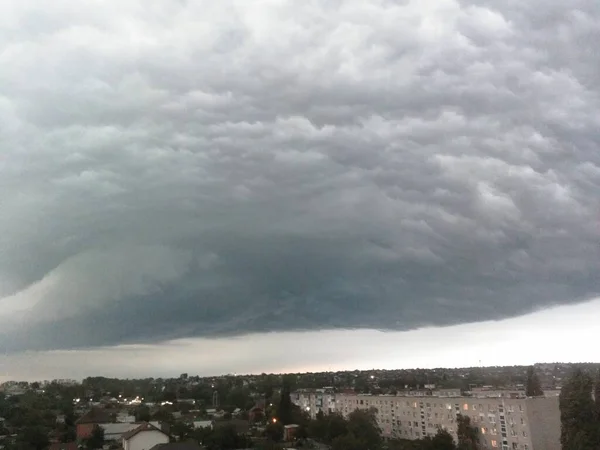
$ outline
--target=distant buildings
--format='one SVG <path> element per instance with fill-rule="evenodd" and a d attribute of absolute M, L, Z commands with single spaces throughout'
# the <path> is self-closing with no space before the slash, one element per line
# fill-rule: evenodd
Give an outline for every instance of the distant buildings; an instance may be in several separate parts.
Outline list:
<path fill-rule="evenodd" d="M 328 393 L 316 391 L 300 391 L 292 394 L 292 400 L 296 405 L 306 410 L 313 418 L 319 410 L 326 414 L 336 412 L 346 417 L 356 409 L 362 410 L 375 409 L 378 423 L 384 437 L 408 439 L 412 440 L 434 435 L 440 429 L 447 430 L 456 441 L 457 415 L 461 414 L 469 417 L 472 425 L 478 428 L 481 441 L 485 449 L 514 450 L 560 450 L 560 416 L 557 396 L 534 398 L 526 398 L 520 391 L 482 390 L 473 392 L 468 396 L 461 396 L 459 390 L 409 392 L 399 395 L 376 395 L 345 393 Z"/>

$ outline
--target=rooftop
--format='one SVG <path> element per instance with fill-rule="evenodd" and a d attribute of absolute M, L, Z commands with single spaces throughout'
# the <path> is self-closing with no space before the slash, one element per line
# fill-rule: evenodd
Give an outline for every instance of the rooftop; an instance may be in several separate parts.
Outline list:
<path fill-rule="evenodd" d="M 145 422 L 144 422 L 136 428 L 123 434 L 122 437 L 123 440 L 128 440 L 135 436 L 136 435 L 141 432 L 148 431 L 157 431 L 165 435 L 168 435 L 155 426 L 149 423 Z"/>

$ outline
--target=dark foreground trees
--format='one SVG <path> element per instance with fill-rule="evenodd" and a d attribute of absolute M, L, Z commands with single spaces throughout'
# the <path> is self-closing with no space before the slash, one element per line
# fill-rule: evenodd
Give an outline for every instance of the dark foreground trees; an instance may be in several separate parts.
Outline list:
<path fill-rule="evenodd" d="M 457 446 L 450 434 L 444 430 L 439 430 L 436 435 L 418 440 L 412 440 L 392 439 L 384 442 L 381 437 L 380 430 L 377 424 L 375 410 L 363 411 L 357 410 L 350 414 L 347 420 L 339 414 L 332 414 L 328 415 L 318 414 L 316 419 L 311 421 L 307 429 L 309 437 L 332 446 L 332 450 L 466 450 L 479 450 L 479 436 L 476 428 L 471 426 L 468 417 L 459 416 L 460 420 L 460 430 L 459 437 L 461 446 Z"/>
<path fill-rule="evenodd" d="M 593 393 L 597 392 L 598 385 L 594 383 L 590 375 L 578 369 L 572 375 L 562 387 L 559 400 L 561 420 L 561 442 L 563 450 L 591 450 L 600 449 L 600 408 L 593 397 Z"/>
<path fill-rule="evenodd" d="M 458 441 L 457 450 L 479 450 L 480 447 L 479 442 L 479 437 L 477 428 L 471 425 L 470 419 L 468 416 L 460 415 L 460 413 L 457 417 L 457 435 Z"/>

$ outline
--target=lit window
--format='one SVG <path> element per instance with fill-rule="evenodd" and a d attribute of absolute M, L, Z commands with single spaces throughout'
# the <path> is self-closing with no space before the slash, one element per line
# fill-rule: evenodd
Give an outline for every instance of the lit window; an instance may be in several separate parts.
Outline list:
<path fill-rule="evenodd" d="M 497 442 L 496 440 L 492 440 L 491 443 L 492 447 L 497 448 L 498 446 Z"/>
<path fill-rule="evenodd" d="M 463 410 L 468 411 L 469 408 L 467 403 L 466 402 L 463 406 Z"/>
<path fill-rule="evenodd" d="M 486 433 L 486 429 L 485 427 L 481 427 L 481 433 L 485 435 Z"/>

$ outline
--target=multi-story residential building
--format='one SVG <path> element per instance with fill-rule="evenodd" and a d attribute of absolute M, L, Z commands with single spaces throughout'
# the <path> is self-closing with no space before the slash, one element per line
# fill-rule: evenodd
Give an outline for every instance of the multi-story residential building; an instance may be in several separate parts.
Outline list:
<path fill-rule="evenodd" d="M 323 412 L 325 414 L 329 414 L 335 412 L 336 402 L 336 397 L 332 390 L 325 388 L 323 389 L 312 389 L 314 390 L 305 389 L 294 392 L 291 396 L 292 401 L 304 411 L 308 413 L 313 420 L 319 412 Z"/>
<path fill-rule="evenodd" d="M 388 395 L 375 396 L 364 394 L 336 394 L 332 400 L 335 405 L 332 410 L 347 416 L 356 409 L 375 409 L 377 420 L 383 436 L 389 438 L 418 439 L 435 434 L 438 429 L 446 429 L 456 441 L 457 415 L 461 414 L 469 417 L 472 425 L 478 428 L 482 446 L 486 449 L 513 450 L 560 450 L 560 417 L 558 405 L 558 397 L 527 398 L 519 393 L 512 393 L 505 395 L 501 392 L 494 392 L 490 397 L 481 393 L 471 396 L 470 397 L 450 395 L 398 395 L 394 396 Z"/>

